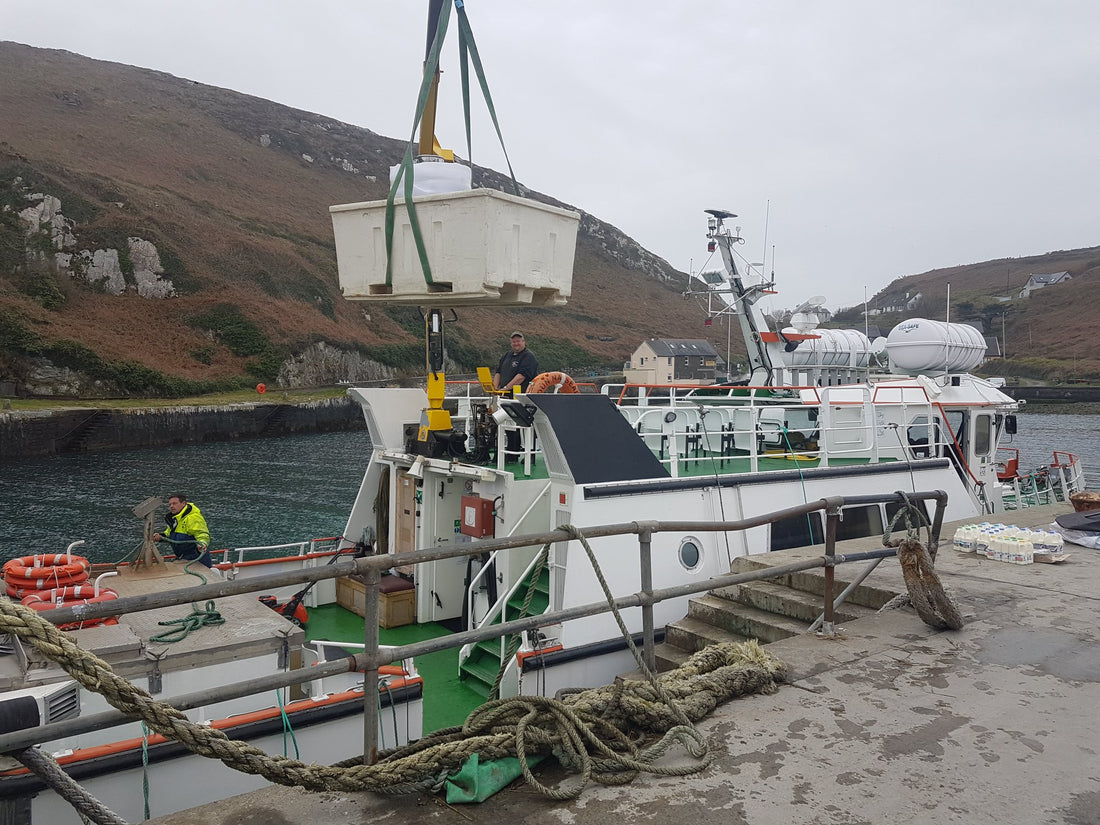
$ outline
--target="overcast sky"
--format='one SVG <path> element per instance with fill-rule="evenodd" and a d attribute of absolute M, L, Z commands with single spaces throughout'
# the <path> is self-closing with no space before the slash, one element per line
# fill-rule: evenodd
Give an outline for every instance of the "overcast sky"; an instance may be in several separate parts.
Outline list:
<path fill-rule="evenodd" d="M 895 278 L 940 267 L 1100 244 L 1100 3 L 1093 0 L 934 0 L 907 2 L 872 0 L 727 0 L 658 2 L 467 0 L 467 9 L 515 172 L 521 182 L 610 222 L 680 270 L 699 269 L 707 262 L 704 208 L 738 212 L 748 259 L 774 265 L 781 308 L 820 293 L 832 309 L 859 303 Z M 330 116 L 397 139 L 410 136 L 425 40 L 427 2 L 195 0 L 0 1 L 0 38 L 158 70 Z M 441 143 L 465 156 L 454 15 L 445 48 L 437 134 Z M 474 162 L 506 171 L 482 102 L 475 102 Z"/>

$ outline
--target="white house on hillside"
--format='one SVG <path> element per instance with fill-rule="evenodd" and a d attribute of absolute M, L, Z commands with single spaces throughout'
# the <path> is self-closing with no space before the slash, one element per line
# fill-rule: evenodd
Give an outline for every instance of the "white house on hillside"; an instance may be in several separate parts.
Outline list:
<path fill-rule="evenodd" d="M 636 349 L 623 371 L 627 383 L 660 384 L 687 382 L 692 383 L 714 383 L 718 353 L 708 341 L 700 339 L 647 339 Z"/>
<path fill-rule="evenodd" d="M 1019 293 L 1019 298 L 1027 298 L 1033 292 L 1044 287 L 1071 280 L 1071 277 L 1067 270 L 1062 272 L 1046 274 L 1030 274 L 1028 280 Z"/>

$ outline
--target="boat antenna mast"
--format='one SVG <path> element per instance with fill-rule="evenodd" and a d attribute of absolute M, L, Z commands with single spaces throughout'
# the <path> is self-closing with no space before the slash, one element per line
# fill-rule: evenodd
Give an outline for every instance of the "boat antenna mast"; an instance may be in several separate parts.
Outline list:
<path fill-rule="evenodd" d="M 767 386 L 773 382 L 773 366 L 761 333 L 767 330 L 767 322 L 755 304 L 764 294 L 774 294 L 774 279 L 754 284 L 746 284 L 736 264 L 733 244 L 744 243 L 738 226 L 733 233 L 723 224 L 727 219 L 737 218 L 736 214 L 724 210 L 708 209 L 708 250 L 713 252 L 716 248 L 720 251 L 728 280 L 729 310 L 738 317 L 750 367 L 749 386 Z"/>

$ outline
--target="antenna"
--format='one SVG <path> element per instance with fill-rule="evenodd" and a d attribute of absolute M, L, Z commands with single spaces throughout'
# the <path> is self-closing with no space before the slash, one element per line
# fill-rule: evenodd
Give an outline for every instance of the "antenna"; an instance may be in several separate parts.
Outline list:
<path fill-rule="evenodd" d="M 767 248 L 767 239 L 770 217 L 770 198 L 766 202 L 765 224 L 763 238 L 763 251 L 764 259 L 766 262 Z M 773 261 L 773 274 L 774 272 L 774 259 Z M 774 257 L 774 251 L 773 253 L 773 259 Z"/>

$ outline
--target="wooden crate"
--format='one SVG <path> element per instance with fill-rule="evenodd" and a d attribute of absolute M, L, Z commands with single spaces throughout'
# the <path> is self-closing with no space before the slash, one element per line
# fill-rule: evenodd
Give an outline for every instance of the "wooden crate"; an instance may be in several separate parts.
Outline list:
<path fill-rule="evenodd" d="M 391 628 L 413 623 L 415 619 L 415 590 L 411 582 L 396 576 L 384 576 L 380 585 L 379 602 L 379 625 L 383 628 Z M 357 576 L 336 578 L 336 598 L 338 604 L 361 616 L 365 616 L 366 586 Z"/>

